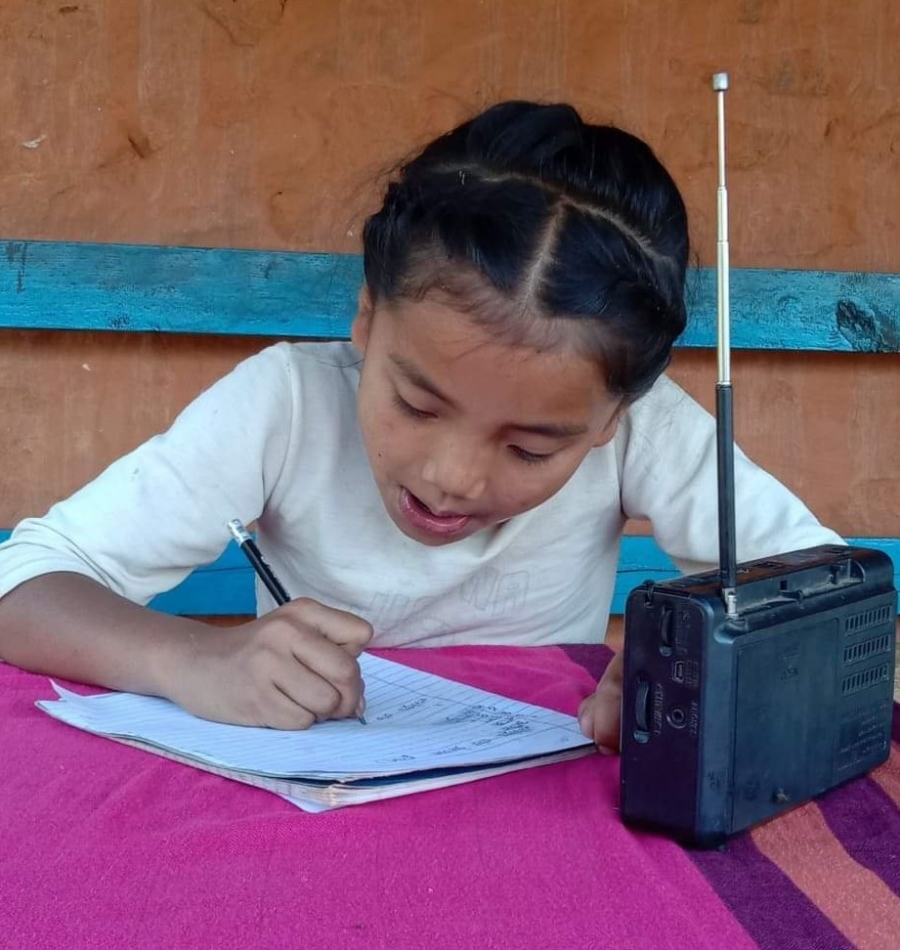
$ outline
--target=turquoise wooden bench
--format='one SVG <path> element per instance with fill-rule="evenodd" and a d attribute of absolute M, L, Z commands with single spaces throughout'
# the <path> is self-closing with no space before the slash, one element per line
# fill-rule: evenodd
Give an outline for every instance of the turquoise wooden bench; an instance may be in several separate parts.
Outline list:
<path fill-rule="evenodd" d="M 0 241 L 0 328 L 251 335 L 291 338 L 335 339 L 347 337 L 362 276 L 361 258 L 353 255 L 321 254 L 78 243 Z M 813 351 L 900 352 L 900 275 L 864 273 L 773 270 L 734 270 L 731 276 L 733 311 L 732 345 L 737 348 Z M 152 601 L 159 610 L 186 615 L 242 615 L 255 613 L 253 574 L 233 544 L 215 563 L 198 569 L 178 587 Z M 650 538 L 624 538 L 612 611 L 622 613 L 626 595 L 640 581 L 674 576 L 676 569 Z M 701 269 L 692 275 L 690 326 L 679 346 L 708 348 L 715 345 L 715 274 Z M 885 549 L 900 566 L 900 538 L 857 538 L 858 543 Z M 0 530 L 1 541 L 10 531 Z"/>

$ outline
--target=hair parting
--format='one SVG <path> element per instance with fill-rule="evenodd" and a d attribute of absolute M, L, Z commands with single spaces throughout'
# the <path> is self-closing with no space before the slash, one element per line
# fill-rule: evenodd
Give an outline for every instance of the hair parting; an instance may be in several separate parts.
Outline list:
<path fill-rule="evenodd" d="M 686 210 L 671 176 L 642 140 L 615 127 L 586 124 L 571 106 L 512 101 L 498 104 L 435 140 L 399 170 L 398 178 L 388 186 L 382 208 L 368 219 L 363 232 L 365 278 L 374 303 L 441 295 L 506 342 L 542 349 L 568 346 L 603 361 L 610 391 L 631 401 L 647 391 L 667 366 L 673 344 L 685 326 L 684 290 L 689 249 Z"/>

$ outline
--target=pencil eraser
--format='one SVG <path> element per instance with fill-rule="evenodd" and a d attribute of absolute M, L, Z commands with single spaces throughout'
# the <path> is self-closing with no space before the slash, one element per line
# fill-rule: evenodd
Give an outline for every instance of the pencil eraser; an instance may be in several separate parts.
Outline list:
<path fill-rule="evenodd" d="M 728 89 L 729 82 L 727 73 L 725 72 L 714 73 L 712 77 L 712 88 L 716 91 L 723 91 Z"/>

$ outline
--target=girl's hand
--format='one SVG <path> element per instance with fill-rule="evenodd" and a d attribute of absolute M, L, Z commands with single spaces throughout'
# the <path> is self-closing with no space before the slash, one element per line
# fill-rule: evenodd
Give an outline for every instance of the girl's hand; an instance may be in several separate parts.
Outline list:
<path fill-rule="evenodd" d="M 579 705 L 578 717 L 582 732 L 596 743 L 599 751 L 606 754 L 612 754 L 619 751 L 624 657 L 620 650 L 612 659 L 603 674 L 594 694 L 585 698 Z"/>
<path fill-rule="evenodd" d="M 181 671 L 174 674 L 170 698 L 190 712 L 207 719 L 238 724 L 287 729 L 304 729 L 320 720 L 360 716 L 364 709 L 364 688 L 357 658 L 372 637 L 372 628 L 365 620 L 344 611 L 333 609 L 309 599 L 297 599 L 252 622 L 231 628 L 220 628 L 191 637 L 189 658 Z"/>

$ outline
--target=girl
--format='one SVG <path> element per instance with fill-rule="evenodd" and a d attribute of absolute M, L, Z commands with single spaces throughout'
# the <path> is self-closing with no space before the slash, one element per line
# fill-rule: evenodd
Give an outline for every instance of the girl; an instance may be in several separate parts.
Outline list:
<path fill-rule="evenodd" d="M 280 343 L 247 360 L 188 407 L 169 430 L 122 459 L 43 518 L 23 521 L 0 552 L 0 657 L 35 671 L 168 698 L 200 716 L 231 722 L 302 729 L 318 719 L 358 715 L 365 705 L 356 656 L 367 646 L 597 642 L 606 630 L 622 529 L 627 517 L 650 519 L 659 545 L 687 572 L 713 566 L 718 558 L 714 420 L 662 374 L 685 323 L 684 286 L 688 254 L 687 214 L 675 184 L 644 142 L 615 128 L 585 124 L 572 107 L 506 101 L 439 138 L 403 167 L 363 231 L 365 278 L 349 343 Z M 295 600 L 277 610 L 264 587 L 258 590 L 258 619 L 226 630 L 140 606 L 222 552 L 232 517 L 257 522 L 259 545 Z M 836 540 L 786 488 L 736 453 L 738 555 L 743 560 Z M 585 733 L 607 749 L 617 747 L 621 668 L 618 659 L 578 713 Z"/>

